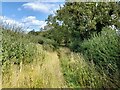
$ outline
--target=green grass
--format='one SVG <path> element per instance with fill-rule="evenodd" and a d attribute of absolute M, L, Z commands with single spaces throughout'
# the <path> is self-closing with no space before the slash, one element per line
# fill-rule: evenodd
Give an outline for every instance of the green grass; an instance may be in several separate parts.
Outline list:
<path fill-rule="evenodd" d="M 30 39 L 28 39 L 28 36 L 22 32 L 18 31 L 9 30 L 5 29 L 3 29 L 2 32 L 2 72 L 3 82 L 6 81 L 9 83 L 12 81 L 8 81 L 11 79 L 4 79 L 4 77 L 10 78 L 12 74 L 13 73 L 15 72 L 11 71 L 11 67 L 15 65 L 16 66 L 18 66 L 15 68 L 19 68 L 19 70 L 21 69 L 21 65 L 23 64 L 27 64 L 28 63 L 33 62 L 33 61 L 35 58 L 37 54 L 37 50 L 36 50 L 37 48 L 35 44 L 31 42 L 30 43 Z"/>
<path fill-rule="evenodd" d="M 90 62 L 86 61 L 83 55 L 79 53 L 75 53 L 63 48 L 64 49 L 60 49 L 60 51 L 58 51 L 59 58 L 61 62 L 62 71 L 65 78 L 65 80 L 67 84 L 68 87 L 73 88 L 116 88 L 120 86 L 118 86 L 119 84 L 119 79 L 117 79 L 113 80 L 104 73 L 99 72 L 96 68 L 95 64 L 92 62 Z"/>
<path fill-rule="evenodd" d="M 16 32 L 12 30 L 8 30 L 4 29 L 2 32 L 3 34 L 2 39 L 3 37 L 2 44 L 2 84 L 2 88 L 50 88 L 57 87 L 55 88 L 61 87 L 65 87 L 64 80 L 64 79 L 62 76 L 62 75 L 58 58 L 56 52 L 53 52 L 52 43 L 52 41 L 41 37 L 42 36 L 37 36 L 25 34 L 21 32 Z M 43 45 L 38 43 L 39 40 L 43 40 L 44 42 L 44 44 Z"/>
<path fill-rule="evenodd" d="M 78 88 L 116 88 L 120 87 L 120 73 L 119 68 L 120 70 L 119 57 L 119 41 L 118 43 L 119 38 L 114 31 L 107 28 L 108 29 L 105 28 L 99 35 L 95 35 L 90 39 L 84 41 L 81 45 L 80 49 L 82 50 L 81 53 L 76 53 L 69 50 L 68 48 L 60 47 L 56 49 L 56 45 L 55 41 L 39 36 L 29 35 L 30 34 L 25 34 L 22 32 L 18 32 L 7 30 L 3 30 L 2 51 L 2 87 L 5 88 L 59 88 L 63 87 Z"/>
<path fill-rule="evenodd" d="M 42 45 L 36 45 L 37 47 L 37 57 L 35 57 L 33 61 L 30 63 L 22 64 L 18 65 L 14 64 L 10 64 L 10 66 L 6 73 L 4 72 L 3 71 L 2 86 L 4 88 L 57 88 L 66 87 L 64 81 L 64 77 L 62 75 L 61 71 L 58 57 L 56 52 L 52 52 L 46 51 L 43 49 Z M 52 56 L 54 57 L 51 57 Z"/>
<path fill-rule="evenodd" d="M 68 86 L 68 87 L 81 88 L 85 88 L 90 87 L 88 88 L 93 87 L 98 87 L 94 85 L 95 83 L 96 82 L 91 82 L 92 78 L 94 81 L 94 76 L 93 78 L 94 74 L 92 77 L 92 71 L 90 71 L 90 69 L 88 67 L 87 63 L 86 63 L 81 55 L 73 53 L 69 51 L 62 49 L 61 50 L 59 53 L 60 54 L 60 58 L 62 69 L 66 82 Z M 96 81 L 97 83 L 97 78 Z M 97 74 L 96 76 L 98 76 Z M 100 85 L 99 83 L 98 85 Z"/>

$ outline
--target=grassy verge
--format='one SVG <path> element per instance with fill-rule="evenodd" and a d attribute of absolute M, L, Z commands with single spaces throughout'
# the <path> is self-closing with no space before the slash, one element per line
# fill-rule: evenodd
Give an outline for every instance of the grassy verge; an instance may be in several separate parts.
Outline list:
<path fill-rule="evenodd" d="M 9 68 L 8 72 L 4 73 L 3 74 L 2 83 L 2 87 L 5 88 L 59 88 L 66 87 L 63 75 L 62 74 L 60 65 L 58 57 L 56 52 L 45 51 L 42 46 L 43 45 L 37 45 L 37 57 L 35 58 L 34 59 L 31 63 L 28 63 L 20 65 L 11 64 L 11 66 Z"/>
<path fill-rule="evenodd" d="M 5 88 L 58 88 L 64 87 L 77 88 L 117 88 L 120 86 L 119 67 L 119 50 L 118 36 L 116 36 L 115 32 L 110 30 L 106 31 L 103 30 L 102 34 L 98 35 L 95 36 L 88 40 L 85 40 L 81 45 L 82 54 L 80 53 L 71 52 L 68 48 L 61 47 L 60 46 L 58 50 L 54 49 L 54 41 L 50 40 L 47 39 L 25 34 L 21 32 L 16 32 L 8 30 L 4 30 L 3 32 L 2 51 L 3 52 L 2 57 L 3 57 L 2 62 L 2 87 Z M 40 44 L 38 44 L 39 39 L 40 40 Z"/>
<path fill-rule="evenodd" d="M 60 49 L 60 51 L 58 53 L 59 58 L 60 58 L 62 70 L 63 74 L 65 78 L 66 84 L 67 82 L 68 87 L 77 88 L 111 88 L 109 87 L 113 88 L 113 87 L 115 88 L 119 86 L 116 86 L 116 84 L 112 82 L 110 78 L 104 73 L 104 74 L 101 73 L 96 70 L 95 65 L 93 62 L 87 62 L 84 58 L 84 56 L 79 53 L 75 53 L 68 51 L 70 50 L 64 49 Z"/>

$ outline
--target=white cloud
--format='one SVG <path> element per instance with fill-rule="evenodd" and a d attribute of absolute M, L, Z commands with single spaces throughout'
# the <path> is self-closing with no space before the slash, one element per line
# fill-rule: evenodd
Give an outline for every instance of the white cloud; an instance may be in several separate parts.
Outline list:
<path fill-rule="evenodd" d="M 29 31 L 35 29 L 37 31 L 41 29 L 39 28 L 44 28 L 44 27 L 46 24 L 46 22 L 41 20 L 39 20 L 34 16 L 30 16 L 22 18 L 20 21 L 17 21 L 10 18 L 4 16 L 0 16 L 0 23 L 5 25 L 6 23 L 6 25 L 9 24 L 11 26 L 21 27 L 25 29 L 25 31 Z"/>
<path fill-rule="evenodd" d="M 23 27 L 24 26 L 23 23 L 21 23 L 17 21 L 10 18 L 4 16 L 0 16 L 0 23 L 5 24 L 3 25 L 8 24 L 12 26 L 16 25 L 14 26 L 18 27 Z"/>
<path fill-rule="evenodd" d="M 28 2 L 30 3 L 26 3 L 22 5 L 24 8 L 29 9 L 36 11 L 39 11 L 45 13 L 51 13 L 52 15 L 53 11 L 56 11 L 59 7 L 59 5 L 58 4 L 50 3 L 36 2 Z"/>
<path fill-rule="evenodd" d="M 46 24 L 46 22 L 41 20 L 39 20 L 34 16 L 29 16 L 27 17 L 26 17 L 22 19 L 22 23 L 23 23 L 27 26 L 32 27 L 36 27 L 36 29 L 40 28 L 44 28 L 44 27 Z"/>
<path fill-rule="evenodd" d="M 23 17 L 22 22 L 26 23 L 30 23 L 33 24 L 31 23 L 35 24 L 39 24 L 39 20 L 37 20 L 35 16 L 29 16 L 24 18 Z"/>

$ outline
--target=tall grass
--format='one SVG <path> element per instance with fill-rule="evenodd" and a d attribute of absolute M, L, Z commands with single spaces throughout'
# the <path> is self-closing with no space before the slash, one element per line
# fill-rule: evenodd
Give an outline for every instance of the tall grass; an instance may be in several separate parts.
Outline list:
<path fill-rule="evenodd" d="M 64 87 L 64 80 L 62 79 L 62 75 L 60 71 L 59 61 L 57 57 L 57 53 L 55 53 L 51 54 L 50 49 L 53 47 L 50 47 L 50 46 L 52 42 L 43 38 L 39 36 L 35 36 L 26 34 L 20 31 L 16 31 L 7 29 L 3 29 L 2 34 L 3 32 L 2 41 L 2 88 L 43 88 Z M 43 45 L 38 44 L 39 39 L 40 40 L 45 40 Z M 48 51 L 49 49 L 49 53 Z"/>
<path fill-rule="evenodd" d="M 37 51 L 36 55 L 37 54 L 33 61 L 30 63 L 22 64 L 22 66 L 20 64 L 20 66 L 15 64 L 11 64 L 11 66 L 9 68 L 7 73 L 2 73 L 4 74 L 2 78 L 3 82 L 2 80 L 2 87 L 5 88 L 58 88 L 65 87 L 64 81 L 62 75 L 60 71 L 60 67 L 58 58 L 57 57 L 57 53 L 53 52 L 49 52 L 44 50 L 42 46 L 43 45 L 36 45 L 37 47 Z M 22 68 L 20 71 L 20 67 L 22 67 Z"/>
<path fill-rule="evenodd" d="M 104 28 L 102 32 L 99 34 L 95 34 L 89 39 L 82 42 L 80 49 L 82 50 L 81 52 L 82 54 L 69 51 L 70 50 L 63 49 L 59 51 L 58 50 L 58 55 L 60 58 L 62 69 L 63 73 L 67 83 L 68 87 L 81 88 L 116 88 L 120 87 L 120 62 L 119 64 L 120 56 L 120 50 L 119 37 L 116 32 L 116 31 L 109 28 Z"/>
<path fill-rule="evenodd" d="M 101 73 L 102 71 L 102 69 L 100 73 L 98 70 L 96 70 L 95 64 L 92 62 L 90 62 L 86 61 L 83 55 L 79 53 L 69 52 L 71 51 L 64 49 L 60 49 L 62 50 L 58 51 L 58 55 L 61 62 L 62 71 L 65 78 L 66 83 L 69 88 L 118 88 L 119 83 L 119 79 L 111 80 L 112 79 L 105 74 L 106 73 Z"/>
<path fill-rule="evenodd" d="M 80 50 L 82 50 L 81 53 L 77 53 L 73 52 L 66 48 L 61 48 L 57 49 L 57 54 L 53 49 L 56 45 L 55 41 L 41 37 L 42 36 L 36 36 L 28 34 L 26 34 L 20 31 L 11 30 L 7 29 L 3 29 L 2 32 L 3 35 L 2 40 L 2 81 L 3 87 L 11 88 L 39 88 L 62 87 L 83 88 L 111 88 L 109 87 L 115 88 L 120 87 L 120 72 L 119 53 L 120 55 L 119 38 L 115 31 L 107 28 L 106 28 L 100 33 L 102 34 L 96 35 L 96 34 L 90 39 L 89 40 L 85 40 L 81 45 Z M 62 69 L 62 74 L 61 71 L 60 65 L 61 65 Z M 61 64 L 59 65 L 59 60 Z"/>
<path fill-rule="evenodd" d="M 8 76 L 9 79 L 10 77 L 12 72 L 10 72 L 10 68 L 14 65 L 16 65 L 20 71 L 22 68 L 22 64 L 26 64 L 32 62 L 36 56 L 37 54 L 37 50 L 35 49 L 37 49 L 35 44 L 31 42 L 30 41 L 27 37 L 28 37 L 27 35 L 19 30 L 18 31 L 11 29 L 13 30 L 9 29 L 5 29 L 3 26 L 2 31 L 2 72 L 3 82 L 6 81 L 11 82 L 9 81 L 4 79 L 4 77 Z"/>

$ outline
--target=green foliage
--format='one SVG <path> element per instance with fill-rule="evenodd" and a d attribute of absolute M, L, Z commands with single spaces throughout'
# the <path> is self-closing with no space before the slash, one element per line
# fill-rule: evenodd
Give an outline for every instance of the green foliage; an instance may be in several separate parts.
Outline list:
<path fill-rule="evenodd" d="M 101 32 L 104 27 L 113 25 L 117 28 L 120 28 L 120 21 L 119 23 L 120 15 L 120 5 L 116 2 L 91 2 L 87 3 L 79 2 L 66 2 L 63 7 L 59 7 L 61 8 L 56 12 L 55 16 L 49 15 L 47 21 L 49 26 L 54 27 L 51 30 L 52 34 L 51 32 L 50 35 L 47 35 L 54 39 L 60 44 L 64 44 L 66 46 L 72 46 L 69 44 L 75 44 L 76 46 L 76 41 L 82 41 L 87 38 L 90 38 L 91 34 L 95 33 L 93 32 L 97 33 Z M 59 35 L 59 36 L 56 35 L 60 34 Z M 60 37 L 62 38 L 59 38 Z"/>
<path fill-rule="evenodd" d="M 15 32 L 10 30 L 3 30 L 2 41 L 2 64 L 5 64 L 6 62 L 19 64 L 22 62 L 25 63 L 31 62 L 33 60 L 36 53 L 36 46 L 27 39 L 27 35 L 23 33 L 19 32 Z"/>
<path fill-rule="evenodd" d="M 51 38 L 50 39 L 48 35 L 50 32 L 44 31 L 44 32 L 35 32 L 33 33 L 33 31 L 30 32 L 28 33 L 29 38 L 30 38 L 31 42 L 36 43 L 36 44 L 42 44 L 47 51 L 47 47 L 48 49 L 52 48 L 52 49 L 57 49 L 58 48 L 58 43 L 54 39 L 51 39 Z M 31 33 L 32 32 L 32 33 Z"/>
<path fill-rule="evenodd" d="M 107 73 L 102 73 L 97 70 L 96 71 L 96 67 L 94 63 L 89 62 L 82 57 L 84 56 L 79 53 L 76 53 L 70 52 L 65 49 L 58 52 L 60 58 L 62 69 L 62 71 L 66 81 L 68 87 L 73 88 L 114 88 L 119 87 L 119 78 L 117 78 L 114 80 L 110 78 L 110 77 L 105 74 Z M 117 74 L 116 75 L 117 77 Z"/>
<path fill-rule="evenodd" d="M 26 34 L 20 31 L 22 29 L 16 28 L 14 30 L 14 26 L 11 30 L 8 30 L 9 26 L 6 26 L 6 29 L 3 29 L 2 52 L 2 62 L 3 68 L 4 70 L 4 65 L 9 70 L 9 66 L 14 64 L 29 63 L 38 55 L 39 57 L 39 55 L 36 51 L 40 52 L 38 53 L 43 53 L 38 51 L 42 49 L 37 50 L 35 49 L 39 49 L 35 46 L 41 46 L 37 44 L 42 44 L 43 50 L 46 50 L 42 55 L 41 60 L 45 60 L 45 53 L 47 51 L 52 51 L 57 49 L 59 53 L 58 54 L 61 63 L 63 74 L 67 83 L 68 87 L 83 88 L 110 87 L 119 87 L 120 85 L 120 65 L 119 61 L 120 55 L 120 49 L 119 38 L 120 38 L 116 33 L 116 31 L 109 28 L 104 28 L 104 27 L 113 25 L 117 28 L 120 28 L 120 4 L 119 4 L 115 2 L 110 3 L 106 2 L 87 3 L 79 2 L 66 2 L 64 6 L 59 8 L 61 9 L 57 11 L 55 15 L 56 16 L 49 15 L 47 20 L 46 20 L 48 24 L 46 28 L 46 31 L 35 32 L 34 30 Z M 63 52 L 67 50 L 59 51 L 58 46 L 66 46 L 70 48 L 74 53 L 69 52 L 65 53 Z M 74 52 L 79 52 L 83 53 L 84 57 L 84 59 L 81 54 L 80 54 Z"/>
<path fill-rule="evenodd" d="M 69 48 L 72 50 L 70 51 L 79 52 L 81 51 L 81 47 L 80 46 L 82 42 L 81 43 L 79 39 L 78 41 L 71 42 L 69 46 Z"/>
<path fill-rule="evenodd" d="M 92 38 L 84 41 L 81 46 L 82 50 L 82 52 L 85 56 L 87 60 L 92 61 L 95 63 L 97 69 L 97 67 L 100 67 L 100 71 L 99 69 L 100 72 L 104 72 L 105 74 L 111 76 L 109 77 L 117 79 L 117 77 L 120 79 L 119 75 L 120 73 L 120 62 L 119 64 L 120 56 L 120 49 L 119 38 L 120 38 L 116 33 L 116 31 L 109 28 L 104 28 L 102 32 L 99 34 L 98 35 L 96 34 L 93 35 Z M 116 77 L 113 76 L 117 73 L 119 73 L 118 76 Z"/>

